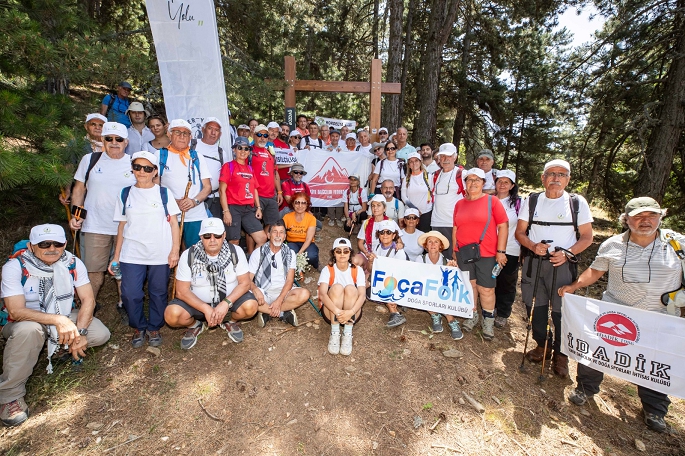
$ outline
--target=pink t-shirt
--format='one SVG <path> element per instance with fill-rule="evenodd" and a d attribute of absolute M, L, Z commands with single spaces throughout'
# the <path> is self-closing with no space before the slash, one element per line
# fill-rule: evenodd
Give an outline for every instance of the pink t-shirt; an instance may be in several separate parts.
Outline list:
<path fill-rule="evenodd" d="M 480 245 L 481 257 L 494 257 L 497 252 L 497 225 L 508 221 L 508 217 L 504 208 L 499 199 L 493 196 L 486 195 L 478 199 L 472 201 L 465 198 L 458 201 L 455 207 L 453 215 L 453 225 L 457 230 L 457 244 L 455 250 L 462 246 L 478 242 L 487 222 L 488 216 L 487 212 L 488 198 L 491 200 L 491 210 L 492 214 L 489 225 L 483 240 Z"/>

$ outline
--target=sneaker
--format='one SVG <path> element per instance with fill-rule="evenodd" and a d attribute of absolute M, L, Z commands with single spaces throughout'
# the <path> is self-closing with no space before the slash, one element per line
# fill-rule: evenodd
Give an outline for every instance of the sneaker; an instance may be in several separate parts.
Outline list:
<path fill-rule="evenodd" d="M 329 339 L 328 348 L 328 352 L 333 355 L 336 355 L 340 353 L 340 349 L 341 341 L 340 332 L 331 332 Z"/>
<path fill-rule="evenodd" d="M 268 321 L 270 321 L 271 317 L 268 313 L 258 312 L 257 319 L 258 324 L 261 328 L 265 327 Z"/>
<path fill-rule="evenodd" d="M 663 417 L 657 415 L 652 413 L 649 413 L 643 410 L 644 418 L 644 422 L 648 428 L 654 431 L 662 433 L 667 431 L 667 426 Z"/>
<path fill-rule="evenodd" d="M 343 333 L 340 346 L 339 352 L 341 355 L 348 356 L 352 353 L 352 348 L 353 346 L 352 342 L 353 338 L 352 334 L 345 334 Z"/>
<path fill-rule="evenodd" d="M 139 348 L 143 346 L 145 337 L 145 330 L 142 331 L 135 329 L 131 341 L 133 349 L 134 348 Z"/>
<path fill-rule="evenodd" d="M 343 226 L 343 221 L 339 220 L 336 223 L 338 227 L 342 228 Z"/>
<path fill-rule="evenodd" d="M 570 394 L 568 398 L 570 402 L 578 406 L 584 406 L 593 395 L 588 396 L 585 392 L 581 390 L 575 389 L 571 395 Z"/>
<path fill-rule="evenodd" d="M 291 311 L 284 311 L 282 317 L 280 317 L 281 321 L 288 323 L 293 326 L 298 326 L 298 322 L 297 317 L 294 310 L 289 310 Z"/>
<path fill-rule="evenodd" d="M 227 322 L 220 324 L 220 327 L 226 331 L 229 338 L 235 343 L 239 343 L 243 341 L 243 332 L 237 322 Z"/>
<path fill-rule="evenodd" d="M 441 322 L 442 318 L 442 314 L 432 314 L 431 317 L 431 331 L 434 333 L 439 333 L 443 332 L 443 327 Z"/>
<path fill-rule="evenodd" d="M 121 324 L 125 326 L 129 326 L 129 318 L 127 313 L 123 305 L 117 305 L 117 312 L 119 313 L 121 321 Z"/>
<path fill-rule="evenodd" d="M 476 310 L 474 310 L 472 318 L 468 319 L 464 321 L 462 326 L 465 331 L 470 332 L 474 329 L 477 324 L 479 320 L 479 312 Z"/>
<path fill-rule="evenodd" d="M 450 328 L 450 334 L 453 340 L 459 340 L 463 338 L 463 334 L 460 328 L 459 323 L 456 319 L 448 323 L 448 325 Z"/>
<path fill-rule="evenodd" d="M 489 341 L 494 338 L 494 325 L 495 317 L 484 317 L 482 323 L 482 333 L 484 339 Z"/>
<path fill-rule="evenodd" d="M 391 313 L 388 321 L 386 325 L 386 327 L 391 328 L 397 327 L 405 323 L 406 323 L 406 319 L 403 315 L 398 312 L 396 313 Z"/>
<path fill-rule="evenodd" d="M 335 221 L 333 219 L 329 219 L 328 224 L 328 225 L 332 227 L 335 226 Z"/>
<path fill-rule="evenodd" d="M 188 350 L 195 346 L 197 342 L 198 337 L 206 328 L 205 322 L 196 321 L 195 325 L 187 328 L 185 333 L 181 341 L 180 345 L 182 350 Z"/>
<path fill-rule="evenodd" d="M 498 328 L 503 328 L 506 326 L 508 319 L 509 318 L 501 317 L 495 317 L 495 319 L 494 326 Z"/>
<path fill-rule="evenodd" d="M 29 416 L 29 410 L 27 405 L 22 397 L 11 402 L 0 405 L 0 420 L 5 426 L 9 427 L 18 426 L 27 420 Z"/>
<path fill-rule="evenodd" d="M 153 347 L 157 347 L 162 345 L 162 337 L 159 331 L 150 331 L 146 334 L 148 334 L 148 345 Z"/>

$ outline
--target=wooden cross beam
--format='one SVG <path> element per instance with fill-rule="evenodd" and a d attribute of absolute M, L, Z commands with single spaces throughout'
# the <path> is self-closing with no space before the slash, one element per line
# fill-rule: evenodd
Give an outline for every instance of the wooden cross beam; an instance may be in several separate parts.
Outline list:
<path fill-rule="evenodd" d="M 371 63 L 370 82 L 333 81 L 297 80 L 295 69 L 295 58 L 291 56 L 285 56 L 285 78 L 286 82 L 285 95 L 285 118 L 293 130 L 296 125 L 296 91 L 340 93 L 368 93 L 370 97 L 370 113 L 369 118 L 370 136 L 372 141 L 377 137 L 381 116 L 381 94 L 401 94 L 401 83 L 382 83 L 382 64 L 380 59 L 373 59 Z"/>

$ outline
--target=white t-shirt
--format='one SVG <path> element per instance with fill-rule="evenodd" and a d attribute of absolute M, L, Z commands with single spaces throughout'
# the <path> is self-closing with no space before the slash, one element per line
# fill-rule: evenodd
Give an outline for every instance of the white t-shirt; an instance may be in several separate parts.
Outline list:
<path fill-rule="evenodd" d="M 362 225 L 357 235 L 357 239 L 365 240 L 366 239 L 365 235 L 368 224 L 373 217 L 370 217 L 363 221 Z M 378 230 L 378 226 L 379 222 L 374 222 L 372 229 L 371 235 L 372 245 L 372 251 L 380 242 L 375 234 Z"/>
<path fill-rule="evenodd" d="M 196 150 L 198 154 L 203 156 L 206 165 L 210 174 L 210 179 L 213 192 L 209 195 L 211 196 L 219 197 L 217 192 L 219 187 L 219 178 L 222 165 L 219 157 L 218 144 L 209 145 L 200 140 L 196 144 Z M 230 157 L 226 150 L 222 147 L 223 155 L 223 163 L 227 163 L 230 161 Z"/>
<path fill-rule="evenodd" d="M 25 304 L 27 309 L 40 311 L 40 307 L 38 290 L 39 284 L 39 278 L 31 276 L 27 278 L 23 288 L 21 284 L 22 271 L 20 263 L 18 259 L 12 259 L 5 264 L 2 268 L 2 281 L 0 289 L 0 297 L 4 298 L 12 296 L 24 295 L 25 299 Z M 76 280 L 73 284 L 77 288 L 90 283 L 86 267 L 80 259 L 76 258 Z"/>
<path fill-rule="evenodd" d="M 496 171 L 498 170 L 492 169 L 486 173 L 485 174 L 485 179 L 486 181 L 483 187 L 483 190 L 495 190 L 495 183 Z"/>
<path fill-rule="evenodd" d="M 305 149 L 306 146 L 309 146 L 311 148 L 325 148 L 326 145 L 324 141 L 319 138 L 315 139 L 311 138 L 311 136 L 307 135 L 301 139 L 299 145 L 299 149 Z"/>
<path fill-rule="evenodd" d="M 428 173 L 430 174 L 434 173 L 439 170 L 440 170 L 440 168 L 436 161 L 434 160 L 427 166 L 425 166 Z"/>
<path fill-rule="evenodd" d="M 375 246 L 373 252 L 377 257 L 393 258 L 408 261 L 408 256 L 404 249 L 399 249 L 395 250 L 392 245 L 385 250 L 380 243 Z"/>
<path fill-rule="evenodd" d="M 110 235 L 117 235 L 118 223 L 113 220 L 112 215 L 122 188 L 135 184 L 136 180 L 132 172 L 130 156 L 126 155 L 119 159 L 112 159 L 108 154 L 103 152 L 100 158 L 91 171 L 86 184 L 87 194 L 85 199 L 84 206 L 87 211 L 87 216 L 82 225 L 82 232 Z M 88 153 L 82 158 L 75 174 L 74 179 L 81 182 L 85 182 L 85 177 L 90 161 L 92 153 Z"/>
<path fill-rule="evenodd" d="M 389 159 L 379 160 L 379 162 L 375 164 L 374 173 L 380 176 L 377 181 L 377 186 L 381 186 L 382 182 L 389 179 L 393 181 L 393 182 L 396 187 L 400 185 L 402 176 L 400 175 L 400 171 L 398 166 L 399 160 L 390 161 Z M 384 163 L 382 167 L 382 173 L 381 170 L 381 163 Z M 402 171 L 402 175 L 404 175 L 404 171 Z"/>
<path fill-rule="evenodd" d="M 157 149 L 148 142 L 146 142 L 143 150 L 145 150 L 155 155 L 159 156 L 159 149 Z"/>
<path fill-rule="evenodd" d="M 414 261 L 416 257 L 421 255 L 424 251 L 423 247 L 418 244 L 418 240 L 421 235 L 424 234 L 421 230 L 415 229 L 414 233 L 410 234 L 403 230 L 400 231 L 400 236 L 404 245 L 404 250 L 409 257 L 410 261 Z"/>
<path fill-rule="evenodd" d="M 123 241 L 120 256 L 121 262 L 143 265 L 162 265 L 168 263 L 168 256 L 173 245 L 171 227 L 166 218 L 159 187 L 156 183 L 153 187 L 145 189 L 132 186 L 127 200 L 125 215 L 122 215 L 123 205 L 120 194 L 116 202 L 113 218 L 117 222 L 126 221 L 123 233 Z M 180 210 L 170 191 L 166 189 L 168 197 L 167 209 L 170 216 L 180 214 Z"/>
<path fill-rule="evenodd" d="M 423 173 L 417 175 L 412 175 L 410 178 L 409 187 L 407 187 L 406 182 L 402 182 L 401 191 L 402 200 L 406 203 L 408 201 L 423 214 L 432 210 L 433 206 L 432 198 L 429 189 L 430 186 L 432 192 L 433 180 L 432 175 L 428 173 L 428 187 L 426 184 Z"/>
<path fill-rule="evenodd" d="M 457 167 L 448 172 L 440 172 L 436 181 L 434 191 L 434 202 L 431 223 L 431 227 L 452 227 L 454 210 L 457 202 L 463 198 L 463 195 L 459 194 L 459 186 L 456 181 L 456 176 L 459 171 Z M 463 181 L 464 176 L 462 172 L 462 185 L 465 185 Z"/>
<path fill-rule="evenodd" d="M 367 188 L 361 188 L 354 192 L 348 191 L 343 193 L 343 205 L 346 201 L 348 203 L 348 207 L 350 211 L 357 211 L 361 209 L 363 202 L 368 202 L 368 195 Z M 349 199 L 348 197 L 348 193 L 349 192 Z"/>
<path fill-rule="evenodd" d="M 572 222 L 572 212 L 569 194 L 565 191 L 561 198 L 548 199 L 543 192 L 539 196 L 532 220 L 551 222 Z M 530 224 L 529 239 L 534 242 L 539 242 L 543 240 L 552 240 L 550 254 L 554 251 L 553 246 L 559 246 L 568 249 L 577 242 L 574 227 L 570 224 L 566 226 L 543 226 L 535 224 Z M 579 201 L 578 226 L 593 222 L 589 206 L 583 196 L 578 195 Z M 518 217 L 519 220 L 529 221 L 529 197 L 522 202 Z"/>
<path fill-rule="evenodd" d="M 359 147 L 358 151 L 361 152 L 368 153 L 366 154 L 371 154 L 372 152 L 371 153 L 372 144 L 366 145 L 368 146 L 363 146 L 360 144 L 357 146 Z"/>
<path fill-rule="evenodd" d="M 129 142 L 125 152 L 129 156 L 137 152 L 147 150 L 146 145 L 151 141 L 155 139 L 155 136 L 147 126 L 143 127 L 142 134 L 138 132 L 139 131 L 132 126 L 128 128 L 128 140 Z"/>
<path fill-rule="evenodd" d="M 416 257 L 413 261 L 425 264 L 440 265 L 446 265 L 447 260 L 444 257 L 441 252 L 438 258 L 438 262 L 437 263 L 433 263 L 430 259 L 428 254 L 426 251 L 425 258 L 423 254 L 422 254 Z"/>
<path fill-rule="evenodd" d="M 349 265 L 345 271 L 340 271 L 336 264 L 333 265 L 334 273 L 334 279 L 333 284 L 339 284 L 344 287 L 348 285 L 355 285 L 352 276 L 352 267 Z M 324 283 L 328 284 L 330 279 L 330 272 L 328 266 L 325 266 L 321 271 L 318 284 Z M 363 270 L 358 267 L 356 282 L 356 287 L 365 287 L 365 275 Z"/>
<path fill-rule="evenodd" d="M 283 260 L 283 255 L 281 250 L 274 254 L 270 249 L 263 261 L 269 264 L 271 269 L 271 283 L 269 289 L 264 289 L 260 286 L 262 290 L 273 296 L 278 296 L 285 286 L 285 278 Z M 261 257 L 261 248 L 254 251 L 249 260 L 249 272 L 255 274 L 258 270 Z M 296 270 L 296 253 L 292 252 L 288 269 Z M 290 248 L 284 244 L 281 249 Z M 276 265 L 275 269 L 273 266 L 274 262 Z"/>
<path fill-rule="evenodd" d="M 189 249 L 181 253 L 176 273 L 176 279 L 180 281 L 191 283 L 191 291 L 202 301 L 208 304 L 212 303 L 212 288 L 207 277 L 206 269 L 194 277 L 191 276 L 191 269 L 188 264 Z M 227 296 L 238 286 L 238 277 L 248 273 L 248 263 L 244 253 L 241 248 L 236 248 L 238 263 L 234 272 L 233 265 L 230 261 L 225 270 Z M 216 260 L 217 256 L 207 256 L 211 260 Z"/>
<path fill-rule="evenodd" d="M 201 181 L 200 177 L 211 180 L 211 175 L 206 164 L 206 160 L 201 153 L 198 153 L 199 166 L 200 170 L 199 176 L 190 159 L 185 160 L 186 164 L 183 164 L 179 155 L 169 151 L 166 164 L 166 168 L 163 173 L 160 180 L 162 186 L 167 187 L 173 194 L 175 199 L 182 199 L 185 193 L 185 189 L 188 182 L 189 170 L 192 178 L 193 170 L 195 173 L 195 183 L 192 184 L 188 193 L 188 198 L 193 199 L 200 193 L 201 187 Z M 204 204 L 200 204 L 187 211 L 185 217 L 185 222 L 199 221 L 207 218 L 206 208 Z M 159 157 L 159 151 L 156 155 Z"/>
<path fill-rule="evenodd" d="M 508 217 L 509 223 L 508 237 L 507 241 L 506 254 L 512 256 L 519 256 L 520 252 L 520 244 L 515 238 L 515 233 L 518 220 L 518 216 L 515 205 L 511 208 L 510 203 L 510 195 L 505 198 L 500 200 Z M 521 205 L 522 207 L 524 198 L 522 198 Z"/>

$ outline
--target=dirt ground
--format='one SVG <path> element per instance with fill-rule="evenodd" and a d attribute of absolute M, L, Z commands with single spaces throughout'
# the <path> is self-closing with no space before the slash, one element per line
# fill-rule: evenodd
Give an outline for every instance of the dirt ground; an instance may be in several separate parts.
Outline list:
<path fill-rule="evenodd" d="M 114 308 L 115 288 L 112 279 L 106 282 L 104 308 L 98 315 L 112 330 L 112 338 L 105 348 L 90 351 L 83 373 L 72 373 L 68 364 L 57 367 L 54 375 L 46 376 L 43 356 L 29 382 L 27 398 L 32 417 L 18 429 L 0 428 L 0 453 L 8 455 L 238 454 L 255 455 L 486 455 L 640 455 L 639 448 L 653 455 L 685 455 L 685 404 L 675 397 L 666 420 L 673 430 L 665 435 L 648 431 L 641 421 L 639 399 L 634 385 L 607 376 L 600 394 L 585 407 L 576 407 L 566 399 L 575 382 L 554 377 L 548 368 L 542 385 L 537 382 L 541 366 L 526 364 L 525 373 L 518 372 L 526 333 L 523 306 L 518 299 L 509 326 L 496 332 L 496 339 L 487 343 L 476 330 L 455 343 L 446 333 L 430 335 L 428 314 L 410 309 L 407 324 L 398 329 L 386 329 L 387 314 L 382 307 L 367 301 L 361 323 L 355 328 L 353 356 L 332 356 L 327 353 L 329 328 L 308 303 L 297 311 L 301 325 L 297 329 L 280 322 L 271 322 L 262 330 L 254 320 L 243 324 L 245 342 L 234 345 L 221 330 L 203 333 L 194 349 L 182 351 L 179 345 L 183 330 L 162 329 L 164 340 L 159 355 L 130 347 L 131 328 L 121 326 Z M 611 224 L 598 220 L 595 246 L 584 257 L 586 267 Z M 343 230 L 326 226 L 318 244 L 327 247 Z M 486 408 L 481 414 L 466 401 L 467 394 Z M 442 353 L 452 348 L 463 356 L 449 359 Z M 315 296 L 316 271 L 306 286 Z M 575 363 L 571 362 L 571 379 L 575 378 Z M 588 291 L 596 297 L 600 286 Z"/>

